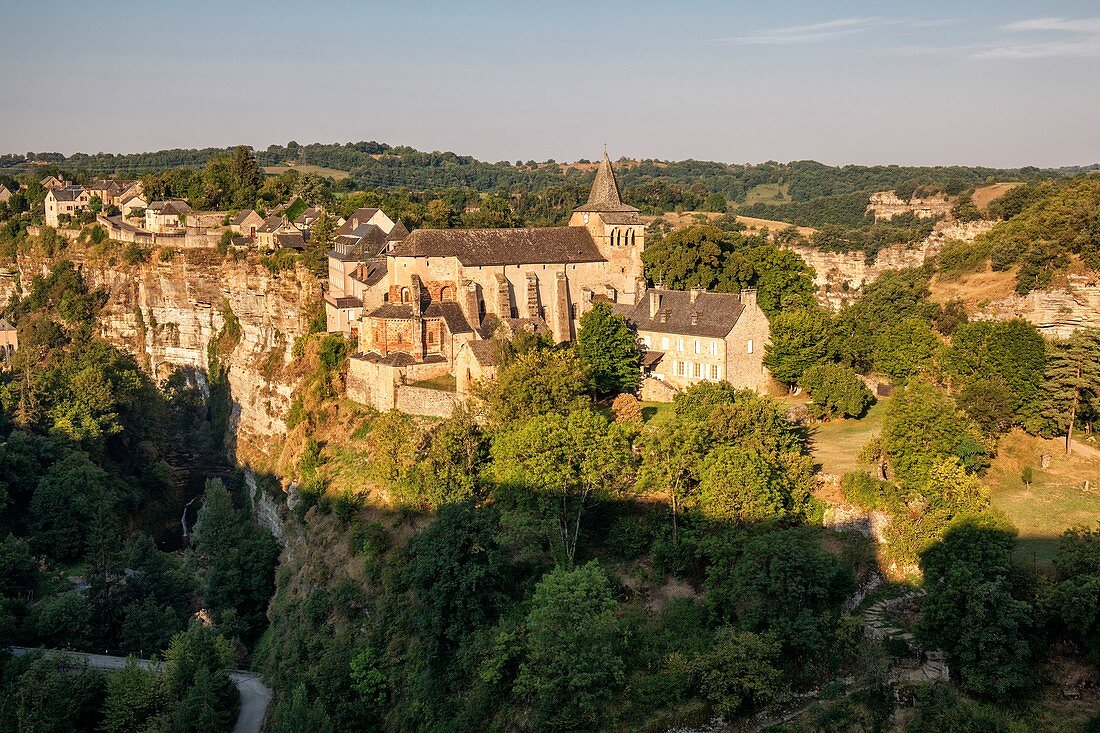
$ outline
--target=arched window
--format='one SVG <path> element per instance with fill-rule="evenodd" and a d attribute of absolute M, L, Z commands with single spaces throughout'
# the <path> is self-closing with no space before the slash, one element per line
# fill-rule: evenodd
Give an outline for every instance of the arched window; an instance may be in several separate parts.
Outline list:
<path fill-rule="evenodd" d="M 618 241 L 619 231 L 613 228 L 610 235 L 610 242 L 612 246 L 618 246 Z"/>
<path fill-rule="evenodd" d="M 440 300 L 444 302 L 455 301 L 455 289 L 451 286 L 443 286 L 440 292 Z"/>
<path fill-rule="evenodd" d="M 406 287 L 401 289 L 401 303 L 407 303 L 411 302 L 411 294 L 410 289 Z"/>
<path fill-rule="evenodd" d="M 631 229 L 628 236 L 628 244 L 632 247 L 635 243 L 635 230 Z"/>

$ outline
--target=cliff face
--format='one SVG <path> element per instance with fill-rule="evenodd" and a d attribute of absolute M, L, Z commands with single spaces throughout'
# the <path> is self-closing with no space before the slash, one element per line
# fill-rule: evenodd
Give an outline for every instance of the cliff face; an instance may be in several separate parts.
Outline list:
<path fill-rule="evenodd" d="M 1047 336 L 1065 338 L 1080 328 L 1100 328 L 1100 273 L 1069 275 L 1066 287 L 1035 291 L 1023 296 L 1015 295 L 990 303 L 979 311 L 975 317 L 981 319 L 1001 320 L 1015 318 L 1022 318 L 1031 322 Z"/>
<path fill-rule="evenodd" d="M 320 297 L 317 279 L 301 269 L 273 275 L 257 261 L 227 262 L 215 249 L 191 248 L 177 251 L 169 262 L 152 261 L 134 266 L 109 264 L 69 248 L 64 255 L 80 267 L 91 287 L 104 289 L 110 297 L 99 318 L 100 335 L 135 355 L 156 379 L 163 380 L 177 367 L 188 368 L 199 383 L 206 386 L 208 347 L 231 318 L 239 324 L 240 337 L 222 361 L 227 368 L 232 406 L 228 444 L 245 463 L 264 447 L 265 439 L 285 432 L 284 416 L 293 394 L 293 378 L 285 373 L 294 340 L 308 330 L 306 311 L 310 303 Z M 48 270 L 52 261 L 21 256 L 17 265 L 22 282 Z"/>
<path fill-rule="evenodd" d="M 815 270 L 815 282 L 820 302 L 835 309 L 857 297 L 860 289 L 886 271 L 921 266 L 926 260 L 939 254 L 946 242 L 956 240 L 971 242 L 980 234 L 992 228 L 995 223 L 987 221 L 964 222 L 940 221 L 935 226 L 932 233 L 922 241 L 912 246 L 894 245 L 881 250 L 873 263 L 868 263 L 863 252 L 829 252 L 806 246 L 786 245 Z"/>
<path fill-rule="evenodd" d="M 937 216 L 946 216 L 952 208 L 952 204 L 946 194 L 939 194 L 926 197 L 913 197 L 908 200 L 904 200 L 897 196 L 896 191 L 875 192 L 870 195 L 867 211 L 873 213 L 876 220 L 889 220 L 900 214 L 913 213 L 919 218 L 931 218 Z"/>

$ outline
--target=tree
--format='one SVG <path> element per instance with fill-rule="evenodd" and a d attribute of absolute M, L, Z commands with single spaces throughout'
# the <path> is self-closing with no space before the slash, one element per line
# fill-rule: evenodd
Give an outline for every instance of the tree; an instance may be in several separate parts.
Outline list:
<path fill-rule="evenodd" d="M 71 560 L 77 557 L 84 548 L 83 538 L 96 507 L 107 497 L 107 474 L 90 460 L 87 454 L 73 450 L 52 465 L 39 482 L 30 504 L 31 541 L 36 551 L 61 560 Z"/>
<path fill-rule="evenodd" d="M 670 418 L 650 424 L 643 430 L 638 444 L 641 455 L 641 463 L 638 475 L 639 490 L 666 494 L 673 521 L 673 542 L 679 543 L 678 520 L 681 509 L 697 485 L 708 438 L 705 428 L 697 420 L 673 414 Z"/>
<path fill-rule="evenodd" d="M 863 382 L 850 367 L 833 363 L 822 363 L 811 367 L 803 373 L 799 381 L 800 386 L 808 392 L 813 399 L 812 408 L 819 417 L 829 418 L 838 415 L 845 417 L 860 417 L 874 401 L 874 397 Z"/>
<path fill-rule="evenodd" d="M 798 383 L 804 373 L 812 367 L 830 360 L 833 352 L 830 343 L 830 323 L 828 315 L 818 307 L 784 310 L 771 319 L 770 342 L 765 345 L 764 364 L 776 379 L 792 386 Z"/>
<path fill-rule="evenodd" d="M 722 627 L 715 632 L 713 644 L 708 651 L 697 656 L 691 661 L 691 670 L 696 679 L 700 694 L 711 703 L 714 713 L 729 721 L 745 710 L 762 708 L 778 698 L 784 689 L 783 675 L 778 666 L 780 661 L 780 644 L 771 636 L 738 631 L 729 627 Z"/>
<path fill-rule="evenodd" d="M 622 315 L 614 312 L 609 304 L 597 300 L 588 312 L 581 317 L 575 347 L 577 355 L 588 368 L 588 374 L 594 391 L 600 395 L 605 395 L 635 391 L 641 379 L 640 366 L 641 351 L 635 334 Z"/>
<path fill-rule="evenodd" d="M 947 652 L 964 689 L 970 692 L 1000 700 L 1010 699 L 1035 684 L 1032 610 L 1021 579 L 1012 562 L 1014 535 L 992 520 L 975 518 L 958 522 L 945 533 L 942 541 L 926 550 L 920 560 L 927 592 L 919 632 L 927 642 Z"/>
<path fill-rule="evenodd" d="M 397 493 L 403 500 L 413 504 L 432 507 L 437 509 L 447 504 L 461 502 L 476 495 L 479 485 L 479 474 L 488 457 L 488 444 L 481 427 L 467 410 L 458 410 L 452 417 L 445 420 L 428 433 L 426 447 L 421 450 L 417 462 L 411 466 L 404 482 L 397 487 Z"/>
<path fill-rule="evenodd" d="M 271 725 L 271 733 L 297 733 L 305 731 L 312 733 L 335 733 L 335 728 L 320 699 L 310 699 L 305 685 L 300 683 L 294 689 L 289 698 L 279 701 L 274 709 Z"/>
<path fill-rule="evenodd" d="M 930 364 L 940 342 L 932 330 L 931 324 L 928 320 L 913 316 L 892 324 L 887 324 L 878 333 L 874 346 L 873 363 L 875 369 L 897 380 L 903 381 L 921 371 Z"/>
<path fill-rule="evenodd" d="M 130 656 L 122 669 L 109 673 L 107 681 L 107 692 L 103 707 L 103 721 L 100 728 L 105 733 L 130 733 L 134 731 L 154 729 L 167 723 L 164 717 L 170 706 L 170 699 L 165 681 L 161 673 L 141 668 L 136 658 Z"/>
<path fill-rule="evenodd" d="M 558 568 L 545 575 L 536 586 L 525 625 L 526 632 L 523 657 L 515 685 L 517 695 L 533 704 L 543 730 L 590 730 L 598 728 L 601 702 L 610 698 L 613 691 L 625 678 L 625 665 L 617 647 L 616 605 L 607 576 L 595 561 L 574 569 Z"/>
<path fill-rule="evenodd" d="M 1043 411 L 1049 424 L 1065 428 L 1065 451 L 1067 455 L 1071 452 L 1073 430 L 1082 404 L 1100 399 L 1100 329 L 1081 329 L 1068 339 L 1053 345 L 1048 363 L 1046 385 L 1047 396 Z"/>
<path fill-rule="evenodd" d="M 734 446 L 724 445 L 713 449 L 702 463 L 698 488 L 690 503 L 704 516 L 710 519 L 748 523 L 782 519 L 790 502 L 789 487 L 785 485 L 782 471 L 757 452 Z"/>
<path fill-rule="evenodd" d="M 632 462 L 630 444 L 623 429 L 589 408 L 581 408 L 565 414 L 552 413 L 532 418 L 498 434 L 492 444 L 492 474 L 498 484 L 528 493 L 537 499 L 544 516 L 551 517 L 562 558 L 569 564 L 573 562 L 578 542 L 583 511 L 591 495 L 611 495 L 629 487 Z"/>
<path fill-rule="evenodd" d="M 573 350 L 535 348 L 514 356 L 510 362 L 499 368 L 496 380 L 482 385 L 478 392 L 486 403 L 490 424 L 500 426 L 508 425 L 553 412 L 567 412 L 590 404 L 590 399 L 584 394 L 588 378 L 586 367 Z"/>
<path fill-rule="evenodd" d="M 820 533 L 809 527 L 774 531 L 759 535 L 745 542 L 732 569 L 721 557 L 711 562 L 707 570 L 707 602 L 717 617 L 724 620 L 736 619 L 741 628 L 749 631 L 773 633 L 786 648 L 808 656 L 820 651 L 829 632 L 829 626 L 842 602 L 856 586 L 851 568 L 822 547 Z"/>
<path fill-rule="evenodd" d="M 332 249 L 334 239 L 337 229 L 337 221 L 326 211 L 322 211 L 320 215 L 310 226 L 308 239 L 304 252 L 303 262 L 309 269 L 320 276 L 325 275 L 327 266 L 327 253 Z"/>

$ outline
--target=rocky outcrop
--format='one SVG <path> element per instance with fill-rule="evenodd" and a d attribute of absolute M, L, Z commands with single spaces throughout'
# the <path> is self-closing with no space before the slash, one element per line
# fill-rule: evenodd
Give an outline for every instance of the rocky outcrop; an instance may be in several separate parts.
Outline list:
<path fill-rule="evenodd" d="M 239 337 L 221 340 L 228 350 L 221 360 L 227 374 L 232 404 L 229 428 L 230 450 L 247 441 L 250 449 L 287 430 L 283 419 L 292 397 L 293 379 L 284 374 L 295 338 L 308 331 L 307 307 L 320 296 L 317 279 L 302 269 L 273 274 L 256 259 L 229 261 L 212 248 L 193 248 L 177 251 L 165 262 L 155 255 L 150 262 L 128 266 L 98 257 L 89 257 L 71 245 L 64 255 L 80 267 L 91 287 L 105 289 L 109 298 L 100 315 L 99 325 L 101 336 L 134 354 L 155 378 L 162 380 L 177 368 L 189 369 L 191 377 L 205 388 L 209 361 L 208 345 L 222 333 L 228 320 L 235 322 Z M 47 272 L 53 263 L 47 259 L 21 256 L 16 264 L 20 280 L 27 283 L 33 275 Z M 14 277 L 2 282 L 10 289 L 14 287 Z"/>
<path fill-rule="evenodd" d="M 924 197 L 915 196 L 907 200 L 899 198 L 894 190 L 875 192 L 870 195 L 867 211 L 873 213 L 877 221 L 889 220 L 898 215 L 912 213 L 919 218 L 931 218 L 939 216 L 947 216 L 951 211 L 952 203 L 948 196 L 942 193 Z"/>
<path fill-rule="evenodd" d="M 961 222 L 944 220 L 937 222 L 931 234 L 917 244 L 910 246 L 899 244 L 882 249 L 870 264 L 862 251 L 831 252 L 804 245 L 791 244 L 785 246 L 797 254 L 814 269 L 819 302 L 835 309 L 856 298 L 861 288 L 887 271 L 922 266 L 927 259 L 937 256 L 948 241 L 961 241 L 972 242 L 978 235 L 991 229 L 996 223 L 987 221 Z"/>
<path fill-rule="evenodd" d="M 986 305 L 974 316 L 978 319 L 1000 320 L 1022 318 L 1032 323 L 1043 333 L 1052 337 L 1067 337 L 1079 328 L 1100 328 L 1100 273 L 1069 275 L 1065 287 L 1034 291 L 1026 295 L 1013 295 Z"/>

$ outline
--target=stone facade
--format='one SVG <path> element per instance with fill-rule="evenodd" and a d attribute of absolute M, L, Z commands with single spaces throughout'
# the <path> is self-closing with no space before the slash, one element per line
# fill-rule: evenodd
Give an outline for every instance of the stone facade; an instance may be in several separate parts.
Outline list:
<path fill-rule="evenodd" d="M 61 217 L 71 217 L 85 210 L 89 207 L 91 196 L 87 190 L 80 186 L 50 187 L 44 199 L 45 219 L 46 225 L 55 228 L 61 226 Z"/>
<path fill-rule="evenodd" d="M 650 289 L 637 307 L 621 310 L 635 327 L 645 352 L 643 367 L 647 375 L 678 391 L 700 381 L 727 381 L 736 387 L 765 392 L 769 383 L 769 376 L 763 364 L 764 350 L 770 339 L 770 329 L 767 318 L 756 302 L 756 290 L 746 290 L 739 294 L 712 293 L 699 290 L 681 291 Z"/>

